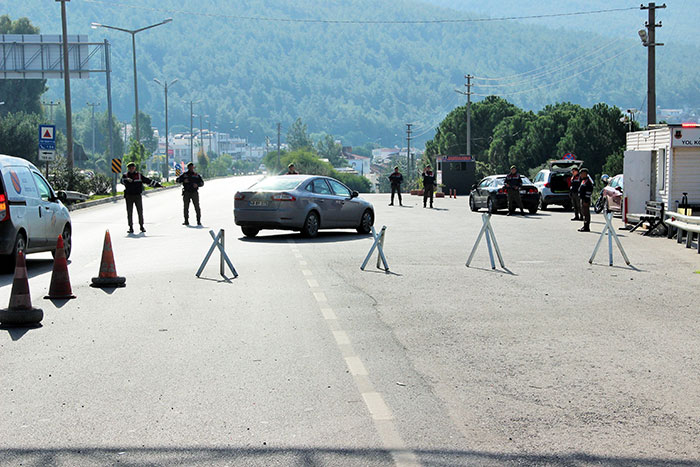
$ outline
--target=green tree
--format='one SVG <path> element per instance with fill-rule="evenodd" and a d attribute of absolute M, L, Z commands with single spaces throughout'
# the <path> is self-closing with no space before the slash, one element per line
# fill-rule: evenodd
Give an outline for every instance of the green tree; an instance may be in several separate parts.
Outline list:
<path fill-rule="evenodd" d="M 38 114 L 28 114 L 24 112 L 18 112 L 16 113 L 10 113 L 0 118 L 0 154 L 5 154 L 23 158 L 36 164 L 38 157 L 38 125 L 44 122 Z"/>
<path fill-rule="evenodd" d="M 288 152 L 281 150 L 279 154 L 275 151 L 271 151 L 264 155 L 262 162 L 265 166 L 269 174 L 276 174 L 281 172 L 286 169 L 286 166 L 283 166 L 282 160 Z"/>
<path fill-rule="evenodd" d="M 209 176 L 208 169 L 210 161 L 209 157 L 201 147 L 197 154 L 198 172 L 203 176 Z"/>
<path fill-rule="evenodd" d="M 210 162 L 209 169 L 210 176 L 221 176 L 230 175 L 234 166 L 234 162 L 232 157 L 229 154 L 223 153 Z"/>
<path fill-rule="evenodd" d="M 137 171 L 143 171 L 145 168 L 145 162 L 149 157 L 150 155 L 143 144 L 137 142 L 133 139 L 130 139 L 128 151 L 125 155 L 123 159 L 123 170 L 125 170 L 128 163 L 133 162 L 136 166 Z"/>
<path fill-rule="evenodd" d="M 333 136 L 325 133 L 317 142 L 316 149 L 320 157 L 328 159 L 331 164 L 335 167 L 340 167 L 346 165 L 347 161 L 342 154 L 342 146 L 336 142 Z"/>
<path fill-rule="evenodd" d="M 526 168 L 521 162 L 518 154 L 514 149 L 514 147 L 529 124 L 535 120 L 536 116 L 531 112 L 523 112 L 521 111 L 506 118 L 495 127 L 493 134 L 493 139 L 489 148 L 487 159 L 489 166 L 499 173 L 505 173 L 511 164 L 519 164 L 519 170 L 524 173 Z"/>
<path fill-rule="evenodd" d="M 287 143 L 290 151 L 294 151 L 304 149 L 308 150 L 314 147 L 313 141 L 309 135 L 307 125 L 302 122 L 301 118 L 297 118 L 290 128 L 287 135 Z"/>
<path fill-rule="evenodd" d="M 158 146 L 158 141 L 154 134 L 150 115 L 149 115 L 139 110 L 139 126 L 141 143 L 143 144 L 148 152 L 152 153 L 156 151 Z M 132 120 L 132 124 L 135 129 L 135 116 Z"/>
<path fill-rule="evenodd" d="M 285 154 L 282 158 L 282 163 L 283 167 L 287 167 L 290 162 L 294 164 L 297 171 L 302 174 L 333 176 L 334 172 L 332 165 L 330 163 L 323 161 L 315 154 L 309 150 L 299 149 Z"/>
<path fill-rule="evenodd" d="M 0 116 L 10 113 L 22 112 L 29 113 L 42 114 L 43 110 L 41 102 L 41 96 L 47 90 L 46 85 L 46 80 L 30 79 L 0 79 L 0 100 L 4 101 L 4 105 L 0 105 Z M 32 25 L 31 21 L 25 17 L 12 21 L 8 15 L 2 15 L 0 18 L 0 34 L 39 34 L 39 28 Z"/>

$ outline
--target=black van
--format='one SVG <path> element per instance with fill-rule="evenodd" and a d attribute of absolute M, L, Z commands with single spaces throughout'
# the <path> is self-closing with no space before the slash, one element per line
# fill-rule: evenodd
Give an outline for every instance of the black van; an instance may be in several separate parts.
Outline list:
<path fill-rule="evenodd" d="M 69 212 L 36 166 L 24 159 L 0 154 L 0 269 L 10 273 L 14 267 L 17 251 L 28 253 L 50 251 L 55 252 L 57 239 L 60 234 L 63 238 L 67 258 L 71 251 L 72 228 Z"/>

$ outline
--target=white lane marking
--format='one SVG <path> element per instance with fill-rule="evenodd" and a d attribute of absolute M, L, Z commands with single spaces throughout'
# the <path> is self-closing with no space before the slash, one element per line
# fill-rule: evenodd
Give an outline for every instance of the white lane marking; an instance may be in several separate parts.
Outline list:
<path fill-rule="evenodd" d="M 336 331 L 333 331 L 333 334 L 336 341 L 338 345 L 349 345 L 350 343 L 349 337 L 344 331 L 340 330 Z"/>
<path fill-rule="evenodd" d="M 337 317 L 335 313 L 332 308 L 321 308 L 321 311 L 325 320 L 337 320 Z"/>
<path fill-rule="evenodd" d="M 342 328 L 333 309 L 327 305 L 327 296 L 322 292 L 316 292 L 312 290 L 320 288 L 317 280 L 311 279 L 313 272 L 307 269 L 301 269 L 317 302 L 324 319 L 333 335 L 339 350 L 344 359 L 355 384 L 371 416 L 376 429 L 383 445 L 388 451 L 397 467 L 416 467 L 422 465 L 415 454 L 408 449 L 393 421 L 393 414 L 381 394 L 375 390 L 369 377 L 367 370 L 362 361 L 354 352 L 349 336 Z M 301 267 L 308 267 L 307 262 L 302 260 L 303 256 L 297 252 L 297 248 L 293 240 L 288 240 Z"/>
<path fill-rule="evenodd" d="M 373 419 L 378 420 L 393 420 L 393 415 L 384 400 L 381 394 L 377 392 L 369 392 L 367 393 L 362 393 L 363 398 L 372 415 Z"/>
<path fill-rule="evenodd" d="M 327 302 L 327 299 L 324 293 L 322 292 L 314 292 L 313 294 L 317 302 Z"/>
<path fill-rule="evenodd" d="M 368 374 L 367 370 L 362 362 L 359 357 L 355 356 L 351 356 L 349 357 L 345 357 L 346 364 L 350 372 L 354 376 L 360 375 L 367 376 Z"/>

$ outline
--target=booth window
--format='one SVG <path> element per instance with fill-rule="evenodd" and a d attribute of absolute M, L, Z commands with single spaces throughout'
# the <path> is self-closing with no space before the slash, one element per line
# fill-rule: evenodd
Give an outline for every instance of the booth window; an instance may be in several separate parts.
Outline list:
<path fill-rule="evenodd" d="M 660 148 L 657 152 L 657 159 L 658 173 L 657 177 L 659 189 L 659 191 L 665 191 L 666 187 L 667 160 L 665 148 Z"/>

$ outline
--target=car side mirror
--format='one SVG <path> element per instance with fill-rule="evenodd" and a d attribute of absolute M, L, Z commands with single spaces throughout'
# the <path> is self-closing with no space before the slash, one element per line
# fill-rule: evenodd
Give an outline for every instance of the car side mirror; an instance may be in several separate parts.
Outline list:
<path fill-rule="evenodd" d="M 351 199 L 359 196 L 359 193 L 357 191 L 353 190 L 351 193 Z"/>
<path fill-rule="evenodd" d="M 67 199 L 67 195 L 65 191 L 61 190 L 59 190 L 56 195 L 56 199 L 61 201 L 61 202 L 65 203 Z M 55 199 L 54 199 L 50 201 L 55 201 Z"/>

